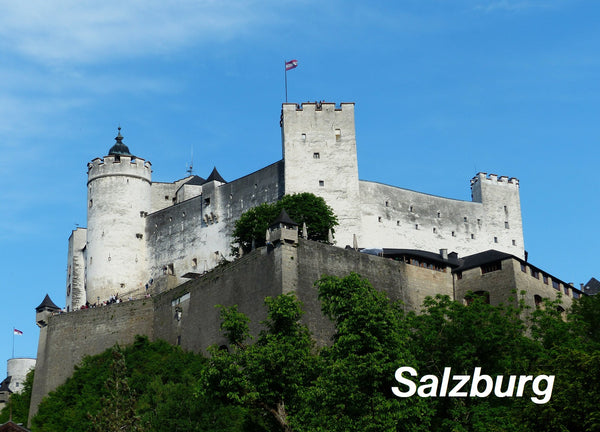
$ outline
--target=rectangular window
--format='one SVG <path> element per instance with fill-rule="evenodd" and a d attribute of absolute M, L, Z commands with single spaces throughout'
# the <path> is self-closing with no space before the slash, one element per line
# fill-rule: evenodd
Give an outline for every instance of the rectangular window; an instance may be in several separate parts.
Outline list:
<path fill-rule="evenodd" d="M 435 227 L 433 227 L 433 233 L 437 233 L 437 228 Z"/>
<path fill-rule="evenodd" d="M 501 270 L 501 261 L 497 261 L 492 263 L 486 264 L 481 266 L 481 273 L 484 274 L 492 272 Z"/>
<path fill-rule="evenodd" d="M 504 225 L 505 223 L 505 228 L 508 229 L 509 227 L 509 223 L 510 222 L 506 221 L 505 221 Z"/>
<path fill-rule="evenodd" d="M 320 159 L 320 153 L 318 152 L 314 152 L 313 154 L 313 158 L 316 159 Z"/>
<path fill-rule="evenodd" d="M 319 180 L 319 185 L 320 187 L 324 187 L 324 182 L 323 180 Z"/>
<path fill-rule="evenodd" d="M 512 245 L 515 246 L 516 246 L 516 240 L 513 239 L 512 241 Z"/>
<path fill-rule="evenodd" d="M 563 290 L 565 295 L 569 296 L 569 287 L 567 286 L 563 286 Z"/>
<path fill-rule="evenodd" d="M 337 140 L 338 142 L 341 138 L 341 130 L 339 129 L 335 129 L 336 142 Z"/>
<path fill-rule="evenodd" d="M 467 220 L 467 217 L 462 218 L 464 219 L 464 222 L 467 222 L 468 218 Z"/>
<path fill-rule="evenodd" d="M 578 291 L 573 290 L 572 293 L 574 299 L 579 299 L 580 297 L 580 295 Z"/>
<path fill-rule="evenodd" d="M 537 279 L 539 279 L 539 271 L 532 268 L 531 269 L 531 276 Z"/>
<path fill-rule="evenodd" d="M 527 268 L 525 264 L 521 263 L 521 270 L 522 272 L 526 272 L 527 270 Z"/>
<path fill-rule="evenodd" d="M 547 275 L 543 275 L 543 283 L 547 285 L 548 285 L 548 277 Z"/>
<path fill-rule="evenodd" d="M 494 243 L 498 243 L 498 238 L 496 237 L 494 237 Z"/>
<path fill-rule="evenodd" d="M 553 288 L 557 290 L 560 290 L 560 283 L 554 280 L 553 279 L 552 284 Z"/>

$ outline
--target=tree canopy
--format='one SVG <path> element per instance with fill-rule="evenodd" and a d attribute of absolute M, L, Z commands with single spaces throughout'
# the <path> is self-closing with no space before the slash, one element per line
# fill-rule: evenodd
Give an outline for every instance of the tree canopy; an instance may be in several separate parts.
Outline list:
<path fill-rule="evenodd" d="M 311 193 L 299 193 L 301 194 L 286 195 L 280 200 L 272 204 L 264 203 L 247 211 L 236 221 L 233 236 L 234 248 L 241 248 L 245 253 L 250 251 L 253 247 L 260 247 L 265 245 L 265 235 L 269 226 L 278 216 L 283 208 L 289 215 L 301 228 L 304 222 L 307 226 L 308 239 L 323 242 L 328 242 L 328 233 L 330 229 L 334 232 L 334 227 L 338 225 L 337 218 L 324 199 Z"/>

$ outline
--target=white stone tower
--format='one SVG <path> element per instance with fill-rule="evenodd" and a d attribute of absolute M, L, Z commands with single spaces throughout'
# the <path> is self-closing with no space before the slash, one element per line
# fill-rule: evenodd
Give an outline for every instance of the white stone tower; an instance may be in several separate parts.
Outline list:
<path fill-rule="evenodd" d="M 482 203 L 484 209 L 483 213 L 484 221 L 487 231 L 495 236 L 493 248 L 510 253 L 522 259 L 526 259 L 525 254 L 518 179 L 479 172 L 471 181 L 472 201 Z"/>
<path fill-rule="evenodd" d="M 353 235 L 360 232 L 360 203 L 354 115 L 354 103 L 342 103 L 339 108 L 333 103 L 304 103 L 300 106 L 290 103 L 283 104 L 281 121 L 285 184 L 285 194 L 309 192 L 324 198 L 337 216 L 340 225 L 336 227 L 335 240 L 338 246 L 352 245 Z"/>
<path fill-rule="evenodd" d="M 145 218 L 150 209 L 151 201 L 151 163 L 132 155 L 124 142 L 119 128 L 116 142 L 104 158 L 97 158 L 88 164 L 88 207 L 86 257 L 86 285 L 87 301 L 91 304 L 108 300 L 111 295 L 119 294 L 120 299 L 138 295 L 144 291 L 144 283 L 149 279 L 146 262 Z"/>
<path fill-rule="evenodd" d="M 36 359 L 32 358 L 12 358 L 7 361 L 7 376 L 10 376 L 11 378 L 9 386 L 10 390 L 14 393 L 21 393 L 26 376 L 31 370 L 35 368 L 36 363 Z"/>

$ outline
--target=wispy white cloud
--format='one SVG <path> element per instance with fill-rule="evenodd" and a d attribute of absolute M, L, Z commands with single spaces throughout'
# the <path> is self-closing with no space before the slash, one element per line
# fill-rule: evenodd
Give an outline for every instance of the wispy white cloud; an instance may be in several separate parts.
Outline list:
<path fill-rule="evenodd" d="M 264 21 L 269 2 L 261 2 L 226 0 L 182 0 L 167 2 L 159 0 L 136 0 L 125 2 L 110 0 L 95 2 L 75 0 L 31 0 L 24 2 L 0 0 L 0 46 L 2 50 L 44 63 L 83 62 L 96 62 L 105 58 L 130 57 L 151 54 L 160 54 L 195 43 L 221 41 L 243 36 Z"/>

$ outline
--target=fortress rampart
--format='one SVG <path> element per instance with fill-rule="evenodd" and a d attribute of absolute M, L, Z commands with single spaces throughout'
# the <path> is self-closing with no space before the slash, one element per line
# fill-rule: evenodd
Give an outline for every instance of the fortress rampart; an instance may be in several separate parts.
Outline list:
<path fill-rule="evenodd" d="M 48 318 L 47 326 L 41 328 L 36 373 L 31 406 L 33 415 L 43 397 L 60 385 L 72 374 L 74 366 L 80 362 L 84 356 L 97 354 L 117 343 L 124 345 L 132 343 L 136 334 L 145 335 L 152 339 L 163 339 L 186 350 L 203 353 L 209 345 L 227 343 L 219 329 L 220 324 L 218 304 L 229 306 L 237 304 L 240 311 L 250 316 L 252 333 L 256 335 L 261 327 L 259 323 L 267 317 L 263 298 L 294 290 L 303 303 L 305 314 L 303 319 L 319 343 L 327 344 L 333 332 L 333 325 L 322 315 L 314 283 L 324 274 L 344 276 L 351 272 L 356 272 L 368 278 L 375 288 L 387 292 L 393 300 L 403 300 L 406 309 L 415 310 L 427 295 L 452 294 L 452 278 L 449 271 L 445 273 L 311 241 L 300 239 L 297 245 L 282 244 L 278 247 L 263 247 L 223 267 L 216 268 L 205 275 L 170 290 L 148 298 L 52 316 Z"/>

